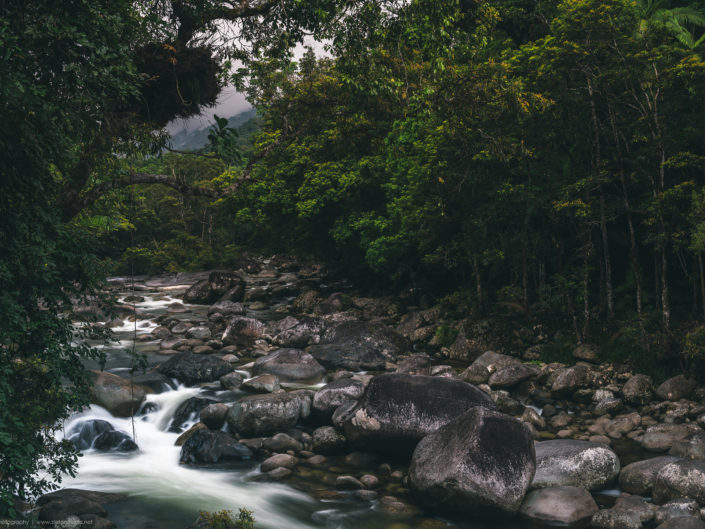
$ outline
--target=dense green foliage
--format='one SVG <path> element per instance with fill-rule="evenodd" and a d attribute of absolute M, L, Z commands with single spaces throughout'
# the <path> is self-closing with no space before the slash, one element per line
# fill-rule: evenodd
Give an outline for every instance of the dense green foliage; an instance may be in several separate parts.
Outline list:
<path fill-rule="evenodd" d="M 255 522 L 251 511 L 241 508 L 238 513 L 237 517 L 233 519 L 232 512 L 228 510 L 224 510 L 212 513 L 201 511 L 198 526 L 204 529 L 256 529 L 254 524 Z"/>
<path fill-rule="evenodd" d="M 27 497 L 53 486 L 54 481 L 75 465 L 76 455 L 69 443 L 55 441 L 54 432 L 69 411 L 87 401 L 88 385 L 80 359 L 99 355 L 85 346 L 74 345 L 74 329 L 60 314 L 75 298 L 90 294 L 98 273 L 95 260 L 88 254 L 80 232 L 63 227 L 53 203 L 66 167 L 75 163 L 77 143 L 94 135 L 100 127 L 95 109 L 106 99 L 129 97 L 134 86 L 132 69 L 118 58 L 123 51 L 118 43 L 137 29 L 129 18 L 130 2 L 77 1 L 71 2 L 73 14 L 69 21 L 64 14 L 66 7 L 55 2 L 1 3 L 0 34 L 0 101 L 2 118 L 0 122 L 0 172 L 3 190 L 0 200 L 0 403 L 0 516 L 12 511 L 12 496 Z M 80 47 L 69 44 L 80 41 Z"/>
<path fill-rule="evenodd" d="M 703 276 L 703 144 L 701 131 L 705 65 L 700 55 L 698 29 L 705 22 L 702 13 L 691 7 L 635 3 L 629 0 L 550 2 L 538 5 L 519 2 L 478 3 L 416 0 L 397 9 L 371 6 L 365 23 L 342 28 L 332 46 L 333 58 L 316 61 L 308 54 L 299 65 L 264 63 L 248 91 L 262 113 L 264 126 L 256 148 L 271 151 L 232 200 L 233 232 L 243 241 L 312 252 L 344 265 L 350 272 L 377 276 L 400 285 L 411 283 L 442 293 L 456 290 L 467 311 L 484 312 L 507 302 L 573 333 L 577 342 L 609 336 L 633 350 L 680 353 L 686 336 L 705 311 L 705 280 Z M 693 334 L 688 350 L 698 349 Z"/>
<path fill-rule="evenodd" d="M 166 147 L 168 137 L 160 128 L 175 117 L 187 117 L 214 103 L 224 83 L 230 60 L 285 54 L 308 32 L 320 30 L 340 5 L 336 1 L 235 3 L 220 1 L 143 0 L 0 1 L 0 235 L 0 516 L 14 515 L 14 500 L 33 497 L 45 490 L 56 487 L 63 473 L 74 471 L 77 455 L 70 443 L 57 441 L 54 434 L 64 418 L 89 401 L 88 382 L 82 361 L 101 358 L 97 352 L 81 344 L 84 337 L 101 333 L 90 324 L 75 330 L 65 315 L 75 303 L 92 302 L 102 272 L 94 255 L 95 237 L 123 221 L 118 215 L 126 197 L 113 194 L 109 215 L 77 216 L 107 193 L 140 183 L 157 182 L 182 190 L 188 185 L 173 174 L 136 174 L 137 160 Z M 217 174 L 240 157 L 234 132 L 221 121 L 209 137 L 217 169 L 190 170 L 185 162 L 178 165 L 198 179 L 203 172 Z M 216 49 L 209 40 L 225 27 L 221 48 Z M 174 245 L 169 251 L 189 251 L 189 247 Z"/>

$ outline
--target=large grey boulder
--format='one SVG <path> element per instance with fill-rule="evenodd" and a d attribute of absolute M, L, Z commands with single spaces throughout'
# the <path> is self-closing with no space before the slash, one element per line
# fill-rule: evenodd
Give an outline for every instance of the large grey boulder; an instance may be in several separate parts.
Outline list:
<path fill-rule="evenodd" d="M 277 376 L 281 382 L 295 382 L 311 384 L 319 382 L 325 373 L 325 368 L 317 362 L 315 358 L 309 354 L 299 349 L 279 349 L 267 355 L 256 360 L 252 371 L 253 375 L 268 374 L 272 374 Z"/>
<path fill-rule="evenodd" d="M 500 389 L 513 387 L 523 381 L 536 376 L 539 372 L 539 368 L 533 365 L 519 363 L 510 365 L 498 370 L 490 376 L 488 383 L 493 389 Z"/>
<path fill-rule="evenodd" d="M 333 419 L 341 425 L 349 442 L 360 448 L 398 453 L 406 451 L 410 452 L 422 438 L 474 407 L 481 406 L 490 409 L 497 409 L 491 397 L 476 387 L 460 380 L 442 377 L 416 376 L 394 373 L 378 375 L 371 380 L 357 404 L 346 409 L 342 416 Z"/>
<path fill-rule="evenodd" d="M 184 303 L 202 304 L 209 303 L 212 299 L 210 288 L 207 279 L 203 279 L 192 285 L 186 292 L 183 297 Z"/>
<path fill-rule="evenodd" d="M 612 482 L 619 474 L 620 464 L 618 457 L 608 446 L 598 443 L 576 440 L 550 440 L 536 443 L 536 455 L 537 467 L 531 489 L 567 486 L 578 486 L 591 490 L 595 490 L 603 488 Z"/>
<path fill-rule="evenodd" d="M 244 290 L 245 283 L 241 276 L 234 272 L 228 271 L 214 271 L 209 274 L 208 279 L 201 280 L 190 287 L 183 296 L 184 303 L 206 304 L 214 302 L 222 297 L 226 297 L 229 301 L 241 301 Z"/>
<path fill-rule="evenodd" d="M 592 363 L 599 363 L 598 349 L 595 345 L 583 343 L 576 346 L 572 353 L 572 355 L 575 359 Z"/>
<path fill-rule="evenodd" d="M 320 340 L 320 336 L 323 332 L 325 327 L 324 322 L 320 319 L 316 318 L 288 316 L 272 325 L 272 331 L 273 337 L 272 342 L 282 347 L 295 348 L 299 348 L 307 346 L 311 342 L 315 342 Z"/>
<path fill-rule="evenodd" d="M 622 490 L 631 494 L 650 495 L 654 482 L 659 471 L 665 466 L 669 464 L 680 460 L 679 458 L 670 456 L 663 456 L 635 462 L 625 466 L 621 471 L 619 477 L 619 485 Z"/>
<path fill-rule="evenodd" d="M 591 369 L 584 365 L 579 364 L 572 367 L 568 368 L 561 372 L 552 384 L 551 391 L 554 396 L 561 398 L 565 398 L 569 397 L 579 389 L 590 387 L 593 379 L 593 375 Z"/>
<path fill-rule="evenodd" d="M 526 496 L 519 511 L 520 515 L 536 523 L 554 526 L 558 525 L 567 527 L 584 525 L 598 510 L 597 504 L 590 493 L 585 488 L 570 486 L 563 487 L 539 489 L 529 492 Z"/>
<path fill-rule="evenodd" d="M 212 382 L 218 380 L 223 376 L 233 371 L 232 366 L 227 362 L 215 357 L 206 355 L 195 355 L 189 352 L 174 355 L 158 367 L 157 371 L 167 376 L 178 380 L 189 386 L 205 382 Z"/>
<path fill-rule="evenodd" d="M 312 436 L 312 448 L 315 453 L 322 454 L 331 454 L 338 453 L 344 450 L 347 445 L 347 441 L 344 435 L 343 435 L 334 428 L 330 426 L 323 426 L 313 431 Z"/>
<path fill-rule="evenodd" d="M 653 488 L 653 500 L 657 505 L 679 498 L 689 498 L 695 500 L 701 505 L 705 505 L 705 460 L 684 460 L 671 463 L 661 468 L 656 477 Z"/>
<path fill-rule="evenodd" d="M 421 440 L 413 453 L 409 474 L 410 487 L 420 502 L 429 507 L 468 513 L 513 513 L 518 510 L 534 474 L 535 464 L 533 438 L 529 429 L 523 422 L 493 410 L 477 405 Z"/>
<path fill-rule="evenodd" d="M 677 375 L 677 376 L 670 378 L 661 384 L 656 390 L 656 395 L 663 400 L 676 401 L 689 396 L 694 391 L 697 386 L 697 382 L 693 379 L 688 378 L 683 375 Z"/>
<path fill-rule="evenodd" d="M 127 417 L 139 410 L 140 406 L 146 395 L 154 391 L 137 383 L 133 383 L 129 380 L 108 372 L 91 370 L 92 381 L 91 392 L 91 402 L 100 405 L 116 416 Z"/>
<path fill-rule="evenodd" d="M 646 431 L 639 441 L 643 448 L 652 452 L 663 452 L 667 451 L 677 442 L 686 439 L 692 435 L 696 434 L 703 433 L 702 429 L 696 425 L 692 424 L 682 424 L 660 423 L 648 427 Z"/>
<path fill-rule="evenodd" d="M 224 345 L 249 345 L 263 336 L 265 329 L 265 325 L 257 319 L 243 316 L 231 316 L 222 335 L 221 340 Z"/>
<path fill-rule="evenodd" d="M 461 378 L 473 384 L 479 384 L 486 383 L 492 374 L 508 366 L 521 363 L 519 359 L 492 351 L 486 351 L 477 358 L 474 361 L 461 375 Z"/>
<path fill-rule="evenodd" d="M 329 369 L 338 368 L 345 368 L 353 371 L 368 370 L 380 370 L 384 369 L 388 361 L 393 361 L 399 353 L 406 351 L 410 347 L 407 340 L 390 328 L 381 324 L 354 320 L 341 323 L 325 331 L 321 337 L 319 344 L 309 346 L 306 351 L 313 355 L 322 365 Z"/>
<path fill-rule="evenodd" d="M 365 386 L 360 380 L 348 378 L 346 379 L 337 379 L 327 384 L 317 391 L 313 398 L 313 408 L 316 415 L 324 419 L 330 418 L 335 410 L 338 406 L 356 401 L 363 395 Z"/>
<path fill-rule="evenodd" d="M 118 501 L 122 501 L 127 497 L 124 495 L 74 489 L 63 489 L 41 496 L 37 501 L 38 510 L 37 517 L 39 526 L 60 527 L 74 527 L 84 525 L 89 525 L 94 528 L 101 529 L 115 529 L 117 525 L 103 517 L 108 515 L 104 505 Z"/>
<path fill-rule="evenodd" d="M 199 429 L 188 438 L 182 447 L 180 458 L 180 463 L 214 463 L 226 460 L 236 460 L 249 459 L 252 455 L 251 450 L 244 445 L 240 443 L 232 436 L 219 430 Z"/>
<path fill-rule="evenodd" d="M 294 392 L 263 395 L 257 395 L 245 397 L 234 403 L 227 415 L 227 421 L 231 431 L 238 434 L 242 437 L 255 437 L 268 436 L 278 432 L 289 430 L 295 426 L 299 419 L 309 417 L 311 409 L 311 391 L 295 391 Z"/>
<path fill-rule="evenodd" d="M 631 377 L 625 384 L 622 389 L 622 394 L 626 403 L 633 405 L 644 405 L 652 400 L 654 388 L 652 377 L 642 374 L 638 374 Z"/>

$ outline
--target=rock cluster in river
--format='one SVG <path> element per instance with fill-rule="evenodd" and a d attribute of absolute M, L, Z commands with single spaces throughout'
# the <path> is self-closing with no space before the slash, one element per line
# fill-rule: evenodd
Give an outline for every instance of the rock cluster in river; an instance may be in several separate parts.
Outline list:
<path fill-rule="evenodd" d="M 705 390 L 683 375 L 656 385 L 650 377 L 598 364 L 594 348 L 585 343 L 574 350 L 575 365 L 537 362 L 537 343 L 513 354 L 494 352 L 491 330 L 479 323 L 461 325 L 453 344 L 439 344 L 439 329 L 446 325 L 438 308 L 408 308 L 400 299 L 359 297 L 325 287 L 317 274 L 263 268 L 258 274 L 215 272 L 190 287 L 183 302 L 210 304 L 204 315 L 190 317 L 178 307 L 159 318 L 160 326 L 151 333 L 165 358 L 156 371 L 187 385 L 210 385 L 227 391 L 219 401 L 199 403 L 200 422 L 181 436 L 183 463 L 205 464 L 229 458 L 254 458 L 262 461 L 259 479 L 280 480 L 322 472 L 338 473 L 319 496 L 353 495 L 360 499 L 377 501 L 376 508 L 401 514 L 415 512 L 415 503 L 429 509 L 478 515 L 517 514 L 538 523 L 601 528 L 642 527 L 705 527 L 701 520 L 705 499 Z M 596 502 L 591 492 L 618 486 L 622 492 L 613 505 Z M 445 358 L 464 361 L 464 368 L 442 364 Z M 617 453 L 631 456 L 623 466 Z"/>

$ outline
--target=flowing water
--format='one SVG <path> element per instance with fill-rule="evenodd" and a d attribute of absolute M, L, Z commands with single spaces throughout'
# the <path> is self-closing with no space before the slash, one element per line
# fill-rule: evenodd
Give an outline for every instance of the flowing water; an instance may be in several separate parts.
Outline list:
<path fill-rule="evenodd" d="M 174 386 L 159 394 L 149 395 L 143 408 L 151 411 L 131 419 L 115 417 L 99 406 L 91 406 L 65 423 L 64 432 L 68 432 L 81 421 L 99 419 L 108 421 L 117 429 L 134 436 L 140 450 L 129 453 L 107 453 L 89 449 L 80 458 L 76 477 L 64 479 L 61 486 L 128 494 L 127 500 L 107 505 L 108 517 L 122 529 L 181 529 L 192 523 L 200 511 L 238 510 L 241 506 L 253 511 L 259 529 L 394 529 L 454 527 L 460 529 L 518 529 L 525 526 L 515 522 L 470 522 L 466 520 L 446 520 L 425 515 L 391 515 L 384 512 L 377 502 L 360 501 L 351 494 L 332 500 L 319 500 L 314 493 L 332 489 L 336 474 L 300 467 L 287 483 L 259 482 L 259 461 L 253 461 L 203 466 L 188 466 L 179 464 L 180 447 L 173 445 L 179 434 L 166 431 L 176 409 L 186 399 L 199 395 L 218 400 L 234 396 L 213 387 L 191 388 L 178 386 L 174 380 Z M 151 285 L 159 289 L 138 292 L 145 300 L 135 304 L 139 315 L 137 321 L 126 321 L 112 328 L 118 341 L 111 344 L 99 344 L 107 354 L 106 370 L 116 373 L 129 369 L 133 334 L 136 328 L 138 336 L 150 333 L 158 324 L 152 319 L 164 312 L 169 304 L 179 301 L 178 292 L 185 288 L 178 285 Z M 144 353 L 150 366 L 167 358 L 158 354 L 158 341 L 138 341 L 134 344 L 138 352 Z M 206 307 L 193 305 L 183 318 L 205 318 Z M 262 319 L 272 318 L 275 314 L 272 310 L 250 314 Z M 393 494 L 404 499 L 405 491 L 399 487 Z M 340 464 L 332 457 L 331 465 Z"/>

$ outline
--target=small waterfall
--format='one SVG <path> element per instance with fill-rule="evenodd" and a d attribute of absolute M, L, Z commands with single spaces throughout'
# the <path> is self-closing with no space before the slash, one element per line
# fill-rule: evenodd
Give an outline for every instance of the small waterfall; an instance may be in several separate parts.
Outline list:
<path fill-rule="evenodd" d="M 214 511 L 229 509 L 236 513 L 239 507 L 255 511 L 258 527 L 275 529 L 284 528 L 301 529 L 313 527 L 290 516 L 290 508 L 308 510 L 312 508 L 313 500 L 307 495 L 284 485 L 246 481 L 247 477 L 255 471 L 252 464 L 242 469 L 211 469 L 190 467 L 179 464 L 180 447 L 173 445 L 179 434 L 164 431 L 177 408 L 182 402 L 200 393 L 197 388 L 180 387 L 176 390 L 149 396 L 146 402 L 158 405 L 157 411 L 135 418 L 135 435 L 139 450 L 132 453 L 106 453 L 91 449 L 85 451 L 80 459 L 77 477 L 63 479 L 62 486 L 109 492 L 120 492 L 161 505 L 168 510 L 170 506 L 185 512 L 191 512 L 194 520 L 199 510 Z M 65 425 L 64 431 L 69 432 L 80 422 L 93 419 L 108 420 L 116 429 L 132 434 L 132 422 L 130 418 L 113 417 L 106 409 L 93 405 L 81 413 L 75 415 Z"/>

